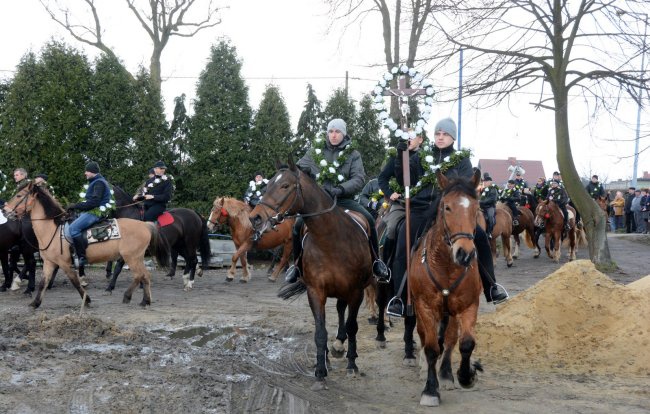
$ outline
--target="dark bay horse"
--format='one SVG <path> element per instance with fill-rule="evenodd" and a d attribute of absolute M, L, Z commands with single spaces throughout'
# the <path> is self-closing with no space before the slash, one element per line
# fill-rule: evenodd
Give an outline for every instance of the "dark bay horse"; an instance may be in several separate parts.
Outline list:
<path fill-rule="evenodd" d="M 222 225 L 227 224 L 230 228 L 232 237 L 236 250 L 231 259 L 231 265 L 227 275 L 227 281 L 234 280 L 237 261 L 241 261 L 243 274 L 241 282 L 248 282 L 250 275 L 247 260 L 247 252 L 254 248 L 260 250 L 274 249 L 279 246 L 283 246 L 283 251 L 281 259 L 268 279 L 274 283 L 277 279 L 279 274 L 288 262 L 292 251 L 292 229 L 295 219 L 288 219 L 261 235 L 260 240 L 253 241 L 254 230 L 250 220 L 251 208 L 243 201 L 227 197 L 216 197 L 208 219 L 208 227 L 212 230 L 218 224 Z"/>
<path fill-rule="evenodd" d="M 197 249 L 201 256 L 201 268 L 197 271 L 200 277 L 204 269 L 208 269 L 211 253 L 207 227 L 204 219 L 196 211 L 185 208 L 175 208 L 168 211 L 174 219 L 174 223 L 159 228 L 160 232 L 167 240 L 171 249 L 171 264 L 168 276 L 173 277 L 175 273 L 176 261 L 178 254 L 185 258 L 185 265 L 183 273 L 184 290 L 191 290 L 193 286 L 195 273 L 198 262 Z M 134 203 L 131 196 L 118 186 L 113 186 L 117 208 L 115 214 L 117 218 L 130 218 L 142 221 L 143 213 L 142 203 Z M 124 262 L 119 260 L 106 291 L 112 291 L 114 287 Z"/>
<path fill-rule="evenodd" d="M 497 240 L 500 236 L 502 245 L 503 255 L 505 259 L 507 267 L 511 267 L 514 261 L 511 250 L 511 237 L 513 229 L 512 222 L 512 216 L 508 207 L 501 203 L 497 203 L 495 210 L 495 223 L 491 233 L 491 237 L 489 241 L 494 263 L 496 264 L 497 256 L 498 258 Z M 485 231 L 486 227 L 485 218 L 483 212 L 477 216 L 478 223 Z"/>
<path fill-rule="evenodd" d="M 564 226 L 563 218 L 563 214 L 559 206 L 553 200 L 547 200 L 538 204 L 535 216 L 535 225 L 544 229 L 545 233 L 545 246 L 548 257 L 552 259 L 558 264 L 561 254 L 562 235 Z M 569 217 L 568 221 L 570 228 L 567 235 L 569 245 L 568 260 L 576 260 L 577 244 L 585 244 L 586 238 L 584 231 L 576 226 L 576 212 L 571 206 L 567 205 L 567 209 L 569 213 Z"/>
<path fill-rule="evenodd" d="M 337 338 L 333 346 L 333 355 L 342 354 L 344 341 L 348 339 L 347 361 L 347 372 L 349 376 L 356 376 L 359 370 L 355 362 L 357 356 L 357 315 L 364 296 L 364 288 L 375 281 L 372 272 L 372 260 L 367 235 L 367 222 L 364 230 L 359 214 L 355 218 L 338 207 L 310 176 L 299 170 L 290 157 L 288 166 L 278 166 L 278 172 L 270 180 L 263 198 L 251 213 L 251 220 L 256 231 L 261 233 L 289 217 L 302 216 L 308 229 L 303 238 L 303 275 L 297 282 L 284 286 L 279 293 L 280 297 L 287 299 L 306 291 L 315 323 L 316 362 L 314 390 L 326 389 L 325 379 L 327 375 L 328 339 L 325 318 L 325 307 L 327 298 L 337 298 L 338 327 Z M 384 333 L 383 317 L 377 323 L 378 332 Z M 348 312 L 347 321 L 344 316 L 347 307 Z"/>
<path fill-rule="evenodd" d="M 519 257 L 520 249 L 520 239 L 519 235 L 523 234 L 527 246 L 532 249 L 535 249 L 535 256 L 539 256 L 540 252 L 539 246 L 534 241 L 536 228 L 534 222 L 534 213 L 528 208 L 521 205 L 518 209 L 520 213 L 518 220 L 519 224 L 513 227 L 512 234 L 514 241 L 512 256 L 515 259 Z"/>
<path fill-rule="evenodd" d="M 483 370 L 478 363 L 471 364 L 470 358 L 476 344 L 474 330 L 477 317 L 482 286 L 478 271 L 477 254 L 474 242 L 474 236 L 479 210 L 476 188 L 482 178 L 478 169 L 471 180 L 461 179 L 448 181 L 440 171 L 436 173 L 442 194 L 436 222 L 418 242 L 411 257 L 411 265 L 408 284 L 417 320 L 417 329 L 428 368 L 426 384 L 419 404 L 426 406 L 438 406 L 440 401 L 439 384 L 435 363 L 443 352 L 439 375 L 441 381 L 453 386 L 454 380 L 451 364 L 451 357 L 454 346 L 460 338 L 459 348 L 461 360 L 457 375 L 459 384 L 465 388 L 472 388 L 476 381 L 476 370 Z"/>
<path fill-rule="evenodd" d="M 22 189 L 5 205 L 4 210 L 8 217 L 17 218 L 31 212 L 32 227 L 39 244 L 40 253 L 43 260 L 43 277 L 40 281 L 36 294 L 31 306 L 38 308 L 42 302 L 45 289 L 57 265 L 64 271 L 86 304 L 90 304 L 90 298 L 80 282 L 77 272 L 73 270 L 69 243 L 62 235 L 65 212 L 61 206 L 45 189 L 31 183 Z M 144 285 L 144 292 L 141 306 L 151 305 L 151 290 L 150 275 L 144 264 L 144 256 L 148 249 L 163 268 L 169 266 L 169 247 L 165 238 L 159 237 L 159 232 L 155 225 L 130 219 L 117 219 L 120 228 L 121 238 L 88 245 L 87 256 L 90 263 L 104 262 L 122 257 L 129 266 L 134 275 L 134 279 L 124 295 L 123 302 L 130 303 L 133 292 L 141 281 Z"/>
<path fill-rule="evenodd" d="M 35 286 L 35 271 L 36 263 L 34 258 L 34 254 L 38 247 L 38 242 L 36 239 L 29 220 L 9 220 L 0 225 L 0 261 L 4 278 L 4 282 L 1 287 L 0 290 L 5 291 L 11 287 L 16 290 L 21 287 L 16 283 L 12 284 L 13 274 L 13 270 L 10 265 L 9 258 L 9 253 L 13 246 L 19 245 L 19 253 L 24 257 L 24 267 L 23 271 L 27 271 L 28 277 L 28 284 L 26 292 L 30 292 L 34 290 Z M 18 282 L 19 275 L 15 281 Z"/>

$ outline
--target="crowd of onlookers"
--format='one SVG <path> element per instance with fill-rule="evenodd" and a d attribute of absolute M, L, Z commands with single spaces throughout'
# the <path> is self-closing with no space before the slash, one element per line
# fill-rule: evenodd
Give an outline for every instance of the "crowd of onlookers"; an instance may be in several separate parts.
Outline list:
<path fill-rule="evenodd" d="M 615 198 L 610 204 L 612 208 L 611 213 L 612 218 L 611 227 L 613 231 L 624 233 L 635 233 L 648 234 L 648 218 L 650 211 L 650 189 L 637 189 L 631 186 L 624 196 L 621 191 L 617 191 Z"/>

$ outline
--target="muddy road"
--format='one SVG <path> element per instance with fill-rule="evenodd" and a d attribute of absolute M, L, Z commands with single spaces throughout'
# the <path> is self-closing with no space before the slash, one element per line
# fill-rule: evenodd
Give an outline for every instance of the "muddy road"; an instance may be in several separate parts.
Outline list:
<path fill-rule="evenodd" d="M 499 355 L 492 355 L 474 390 L 442 390 L 441 407 L 426 410 L 418 405 L 424 383 L 417 368 L 402 366 L 403 324 L 397 319 L 388 334 L 388 348 L 379 350 L 374 345 L 375 327 L 367 324 L 368 310 L 361 310 L 358 359 L 361 375 L 353 379 L 345 376 L 345 360 L 331 358 L 332 367 L 327 378 L 328 391 L 312 392 L 314 355 L 313 320 L 304 295 L 294 302 L 283 302 L 275 296 L 280 285 L 266 281 L 264 263 L 254 263 L 254 274 L 249 284 L 225 283 L 226 269 L 214 269 L 196 280 L 194 291 L 183 292 L 181 276 L 169 280 L 161 270 L 153 272 L 153 305 L 145 310 L 138 306 L 141 292 L 135 292 L 132 304 L 122 304 L 122 295 L 130 279 L 128 271 L 118 280 L 114 295 L 103 294 L 107 282 L 99 268 L 89 271 L 92 306 L 81 310 L 81 299 L 65 278 L 59 277 L 38 310 L 31 309 L 22 291 L 0 293 L 0 413 L 249 413 L 375 413 L 379 412 L 502 413 L 650 413 L 650 374 L 638 378 L 627 375 L 594 375 L 588 366 L 581 372 L 518 370 L 499 363 Z M 647 262 L 650 240 L 644 236 L 614 235 L 609 238 L 611 252 L 620 269 L 607 275 L 617 282 L 627 284 L 650 273 Z M 502 257 L 497 262 L 497 278 L 514 296 L 561 267 L 545 257 L 532 259 L 532 251 L 524 247 L 513 268 L 506 268 Z M 330 340 L 336 335 L 334 301 L 328 303 L 328 329 Z M 494 306 L 481 302 L 481 313 L 494 312 Z M 577 257 L 587 258 L 583 247 Z"/>

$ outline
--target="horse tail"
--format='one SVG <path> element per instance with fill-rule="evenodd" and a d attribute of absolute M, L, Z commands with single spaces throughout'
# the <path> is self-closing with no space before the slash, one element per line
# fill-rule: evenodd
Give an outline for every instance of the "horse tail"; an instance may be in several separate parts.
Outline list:
<path fill-rule="evenodd" d="M 149 251 L 152 256 L 155 256 L 156 261 L 161 268 L 168 269 L 170 266 L 170 247 L 168 242 L 165 236 L 160 233 L 157 225 L 152 223 L 150 226 L 151 238 L 149 246 Z"/>
<path fill-rule="evenodd" d="M 211 250 L 206 220 L 201 219 L 202 224 L 200 242 L 199 248 L 201 259 L 201 268 L 204 270 L 208 270 L 210 261 L 211 254 Z"/>
<path fill-rule="evenodd" d="M 535 246 L 533 240 L 533 234 L 531 234 L 531 230 L 527 228 L 525 230 L 525 240 L 527 247 L 533 249 Z M 532 227 L 533 227 L 534 230 L 534 224 Z"/>
<path fill-rule="evenodd" d="M 589 244 L 588 243 L 585 231 L 582 227 L 578 230 L 577 239 L 577 245 L 583 247 L 587 246 Z"/>
<path fill-rule="evenodd" d="M 284 285 L 278 292 L 277 296 L 283 299 L 283 300 L 287 300 L 295 296 L 297 296 L 307 291 L 307 287 L 300 278 L 296 282 Z"/>

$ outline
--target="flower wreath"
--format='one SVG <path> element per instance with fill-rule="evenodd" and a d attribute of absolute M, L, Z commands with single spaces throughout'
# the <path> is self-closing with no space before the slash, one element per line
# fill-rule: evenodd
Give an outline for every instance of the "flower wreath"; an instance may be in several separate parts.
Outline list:
<path fill-rule="evenodd" d="M 116 208 L 116 202 L 114 196 L 114 192 L 112 188 L 110 190 L 110 200 L 105 204 L 88 211 L 84 211 L 85 213 L 89 213 L 93 214 L 97 216 L 105 216 Z M 87 201 L 86 198 L 86 193 L 89 187 L 89 184 L 85 184 L 82 190 L 79 194 L 81 200 L 79 201 L 83 202 Z"/>
<path fill-rule="evenodd" d="M 416 184 L 410 187 L 410 195 L 415 195 L 424 187 L 430 184 L 435 188 L 439 188 L 435 174 L 438 169 L 444 174 L 450 169 L 458 166 L 463 159 L 471 157 L 471 150 L 467 149 L 463 149 L 455 151 L 450 155 L 445 157 L 440 164 L 434 164 L 433 148 L 427 144 L 422 147 L 418 153 L 421 165 L 424 170 L 424 174 Z M 395 192 L 403 194 L 405 189 L 399 185 L 395 177 L 392 177 L 389 182 L 390 188 Z M 394 151 L 393 156 L 398 155 L 395 149 L 390 149 Z M 392 153 L 389 149 L 389 155 Z"/>
<path fill-rule="evenodd" d="M 0 171 L 0 184 L 1 188 L 0 189 L 0 193 L 4 193 L 6 191 L 7 187 L 7 177 L 5 173 L 1 170 Z"/>
<path fill-rule="evenodd" d="M 176 187 L 175 188 L 175 184 L 174 177 L 170 174 L 163 174 L 160 178 L 156 177 L 153 181 L 149 183 L 145 186 L 143 186 L 142 191 L 142 196 L 146 195 L 150 189 L 152 189 L 156 187 L 162 183 L 169 180 L 172 184 L 172 191 L 174 191 Z"/>
<path fill-rule="evenodd" d="M 393 67 L 390 72 L 386 72 L 378 82 L 373 91 L 374 108 L 383 124 L 383 126 L 387 128 L 398 138 L 404 139 L 413 138 L 424 131 L 425 126 L 430 117 L 432 109 L 434 91 L 431 79 L 424 79 L 423 75 L 413 68 L 409 68 L 406 64 L 399 67 Z M 412 81 L 411 86 L 425 88 L 426 97 L 423 103 L 418 105 L 419 113 L 419 117 L 415 123 L 414 127 L 414 131 L 405 131 L 401 129 L 399 124 L 390 117 L 388 108 L 385 101 L 384 91 L 390 89 L 390 84 L 395 78 L 403 75 L 408 75 Z"/>
<path fill-rule="evenodd" d="M 322 185 L 325 181 L 329 181 L 333 184 L 341 183 L 345 181 L 347 177 L 340 173 L 338 170 L 346 162 L 348 157 L 356 148 L 354 141 L 350 142 L 346 147 L 337 152 L 337 158 L 330 163 L 324 158 L 325 140 L 324 133 L 321 133 L 314 141 L 312 145 L 312 157 L 320 170 L 316 175 L 317 182 Z"/>

